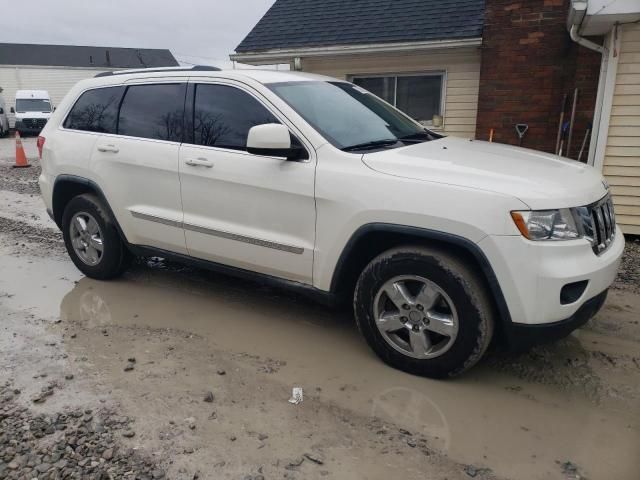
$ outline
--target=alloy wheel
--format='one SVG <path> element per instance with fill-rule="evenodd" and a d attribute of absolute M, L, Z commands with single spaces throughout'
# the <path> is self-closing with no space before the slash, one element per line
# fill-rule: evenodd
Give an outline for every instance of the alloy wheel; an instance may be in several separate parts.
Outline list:
<path fill-rule="evenodd" d="M 84 212 L 78 212 L 72 218 L 70 224 L 70 237 L 73 248 L 77 256 L 84 263 L 90 266 L 94 266 L 98 264 L 102 257 L 104 249 L 103 240 L 103 235 L 99 225 L 95 219 L 91 214 Z"/>
<path fill-rule="evenodd" d="M 433 358 L 441 355 L 451 348 L 457 336 L 459 325 L 457 312 L 451 299 L 442 288 L 428 279 L 413 275 L 393 277 L 381 287 L 375 298 L 374 305 L 374 312 L 377 328 L 387 343 L 402 354 L 419 359 Z"/>

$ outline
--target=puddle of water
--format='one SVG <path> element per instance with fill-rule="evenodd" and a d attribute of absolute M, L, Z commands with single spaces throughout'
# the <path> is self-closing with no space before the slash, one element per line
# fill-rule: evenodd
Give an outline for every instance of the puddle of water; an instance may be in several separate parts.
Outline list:
<path fill-rule="evenodd" d="M 70 262 L 39 260 L 31 262 L 6 256 L 0 257 L 0 292 L 15 293 L 13 297 L 2 300 L 12 308 L 27 309 L 46 318 L 56 316 L 83 323 L 87 328 L 102 328 L 112 325 L 179 329 L 202 336 L 214 348 L 235 353 L 246 353 L 286 361 L 287 365 L 274 374 L 284 384 L 301 386 L 312 391 L 321 386 L 322 397 L 360 414 L 380 417 L 412 431 L 419 431 L 435 439 L 433 444 L 458 462 L 487 464 L 498 474 L 519 479 L 561 478 L 556 461 L 571 460 L 585 470 L 590 478 L 635 478 L 640 448 L 640 428 L 636 412 L 622 412 L 596 406 L 578 394 L 559 390 L 552 386 L 527 383 L 481 365 L 464 377 L 451 381 L 436 381 L 412 376 L 387 367 L 373 355 L 359 335 L 348 313 L 335 312 L 257 284 L 201 272 L 178 272 L 138 268 L 121 280 L 100 282 L 84 278 L 75 285 L 73 281 L 80 276 Z"/>
<path fill-rule="evenodd" d="M 75 282 L 84 277 L 70 261 L 66 262 L 44 258 L 30 258 L 13 255 L 0 248 L 0 293 L 4 305 L 15 310 L 25 311 L 44 319 L 53 319 L 59 317 L 59 308 L 61 300 L 73 287 Z"/>

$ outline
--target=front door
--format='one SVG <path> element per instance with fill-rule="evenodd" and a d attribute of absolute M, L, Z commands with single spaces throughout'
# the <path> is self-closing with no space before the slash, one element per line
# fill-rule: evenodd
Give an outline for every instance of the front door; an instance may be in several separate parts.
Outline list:
<path fill-rule="evenodd" d="M 253 126 L 268 123 L 285 123 L 285 119 L 279 116 L 257 93 L 235 84 L 199 83 L 190 85 L 187 105 L 193 105 L 192 111 L 187 110 L 188 120 L 192 133 L 181 147 L 179 163 L 186 243 L 189 254 L 196 257 L 239 268 L 311 284 L 315 228 L 314 178 L 315 172 L 315 154 L 308 145 L 309 159 L 304 161 L 288 161 L 282 158 L 251 155 L 246 150 L 246 142 L 249 129 Z"/>

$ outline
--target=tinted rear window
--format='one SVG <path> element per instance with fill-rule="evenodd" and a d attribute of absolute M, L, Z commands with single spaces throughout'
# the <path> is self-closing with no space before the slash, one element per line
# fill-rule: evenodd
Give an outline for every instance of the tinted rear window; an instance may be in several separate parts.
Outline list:
<path fill-rule="evenodd" d="M 249 129 L 254 126 L 271 123 L 281 123 L 263 105 L 250 95 L 234 87 L 218 85 L 200 84 L 196 87 L 194 115 L 194 130 L 195 144 L 241 150 L 245 150 Z"/>
<path fill-rule="evenodd" d="M 73 107 L 63 124 L 64 128 L 78 130 L 105 133 L 115 133 L 118 108 L 124 87 L 108 87 L 98 89 L 90 90 L 82 94 Z"/>
<path fill-rule="evenodd" d="M 118 133 L 123 135 L 162 140 L 182 142 L 184 99 L 185 101 L 186 84 L 155 84 L 132 86 L 128 88 L 121 106 L 118 124 Z"/>

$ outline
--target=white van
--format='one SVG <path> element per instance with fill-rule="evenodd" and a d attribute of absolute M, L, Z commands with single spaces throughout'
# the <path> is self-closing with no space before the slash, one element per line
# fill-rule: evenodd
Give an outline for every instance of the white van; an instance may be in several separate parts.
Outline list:
<path fill-rule="evenodd" d="M 0 95 L 0 138 L 5 136 L 9 131 L 9 120 L 8 120 L 6 104 L 1 94 Z M 1 93 L 1 88 L 0 91 Z"/>
<path fill-rule="evenodd" d="M 49 119 L 53 110 L 48 92 L 44 90 L 20 90 L 16 91 L 15 108 L 11 107 L 11 113 L 15 113 L 15 130 L 22 135 L 26 133 L 32 133 L 36 134 L 40 132 Z"/>

